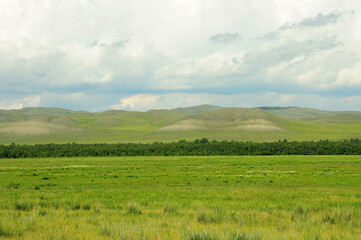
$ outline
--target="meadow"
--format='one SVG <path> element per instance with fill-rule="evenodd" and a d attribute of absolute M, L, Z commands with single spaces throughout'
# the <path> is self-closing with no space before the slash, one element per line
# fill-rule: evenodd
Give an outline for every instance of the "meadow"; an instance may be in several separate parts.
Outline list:
<path fill-rule="evenodd" d="M 361 156 L 355 156 L 229 156 L 213 157 L 117 157 L 18 159 L 0 159 L 0 239 L 129 239 L 179 239 L 194 240 L 199 239 L 254 240 L 269 239 L 350 240 L 361 239 Z"/>

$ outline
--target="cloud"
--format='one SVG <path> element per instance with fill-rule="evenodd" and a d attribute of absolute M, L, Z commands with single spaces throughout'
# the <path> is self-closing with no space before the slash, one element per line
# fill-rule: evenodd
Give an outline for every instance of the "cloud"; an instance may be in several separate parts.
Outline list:
<path fill-rule="evenodd" d="M 242 65 L 244 53 L 242 52 L 226 54 L 219 52 L 211 55 L 200 58 L 192 58 L 183 60 L 176 64 L 166 66 L 158 70 L 155 74 L 155 79 L 160 80 L 159 88 L 166 89 L 182 89 L 197 88 L 206 86 L 211 88 L 214 87 L 219 87 L 219 85 L 225 83 L 226 78 L 242 73 Z M 197 82 L 193 80 L 197 78 Z"/>
<path fill-rule="evenodd" d="M 152 109 L 171 109 L 179 107 L 186 107 L 204 104 L 210 104 L 225 107 L 248 107 L 271 106 L 282 106 L 284 107 L 291 106 L 310 107 L 318 109 L 333 110 L 361 110 L 361 95 L 356 95 L 348 97 L 339 97 L 328 95 L 321 96 L 316 94 L 290 94 L 270 92 L 261 92 L 263 93 L 247 94 L 216 94 L 202 93 L 194 94 L 178 93 L 156 94 L 138 94 L 122 98 L 119 100 L 120 104 L 112 105 L 111 108 L 116 109 L 131 110 L 144 111 Z"/>
<path fill-rule="evenodd" d="M 111 106 L 114 109 L 119 109 L 136 110 L 143 111 L 151 109 L 170 109 L 182 106 L 185 107 L 189 106 L 193 106 L 207 103 L 209 104 L 213 104 L 217 103 L 217 105 L 228 106 L 230 99 L 235 99 L 234 96 L 215 94 L 201 93 L 197 94 L 177 93 L 167 93 L 165 94 L 138 94 L 123 98 L 119 100 L 119 104 Z"/>
<path fill-rule="evenodd" d="M 204 104 L 210 104 L 225 107 L 248 107 L 271 106 L 293 106 L 308 107 L 329 110 L 361 110 L 361 95 L 341 96 L 310 94 L 296 94 L 269 92 L 234 94 L 187 93 L 178 92 L 174 93 L 152 94 L 144 93 L 125 96 L 120 98 L 116 95 L 105 97 L 99 94 L 89 95 L 79 92 L 64 94 L 45 93 L 43 95 L 29 96 L 22 98 L 5 100 L 0 98 L 0 109 L 18 109 L 31 106 L 42 106 L 46 103 L 50 103 L 50 106 L 68 108 L 73 105 L 72 109 L 80 110 L 84 110 L 86 106 L 92 105 L 91 111 L 102 111 L 110 109 L 146 111 L 152 109 L 171 109 L 179 107 L 186 107 Z M 65 102 L 59 103 L 59 99 L 64 99 Z"/>
<path fill-rule="evenodd" d="M 272 65 L 279 62 L 284 61 L 291 61 L 291 60 L 301 56 L 307 56 L 311 55 L 316 52 L 332 49 L 336 47 L 341 45 L 336 36 L 325 36 L 320 39 L 311 39 L 301 40 L 285 39 L 279 43 L 272 45 L 267 49 L 257 52 L 250 52 L 245 55 L 245 61 L 250 64 L 257 65 L 257 64 L 262 66 L 267 65 Z"/>
<path fill-rule="evenodd" d="M 210 37 L 210 41 L 214 42 L 215 43 L 227 44 L 236 40 L 241 36 L 236 32 L 234 33 L 227 32 L 222 34 L 217 34 Z"/>
<path fill-rule="evenodd" d="M 138 94 L 129 97 L 123 98 L 121 99 L 119 104 L 114 105 L 110 106 L 112 109 L 126 109 L 137 110 L 142 109 L 140 110 L 149 109 L 157 106 L 157 101 L 162 97 L 158 95 L 146 94 Z"/>
<path fill-rule="evenodd" d="M 217 94 L 280 92 L 287 94 L 329 94 L 353 96 L 359 85 L 358 70 L 361 54 L 360 40 L 361 32 L 361 6 L 358 1 L 319 0 L 311 5 L 306 1 L 284 0 L 262 0 L 249 2 L 245 0 L 181 1 L 142 0 L 138 1 L 58 1 L 54 0 L 44 1 L 29 0 L 25 1 L 0 1 L 0 60 L 0 99 L 3 107 L 27 105 L 21 100 L 29 96 L 40 96 L 40 102 L 33 105 L 65 107 L 75 109 L 95 110 L 104 109 L 117 103 L 119 99 L 139 94 L 171 94 L 175 91 L 180 93 Z M 70 95 L 80 92 L 84 94 L 72 102 Z M 161 99 L 156 99 L 156 103 L 161 103 Z M 182 105 L 181 97 L 178 104 Z"/>
<path fill-rule="evenodd" d="M 25 107 L 34 107 L 39 106 L 40 102 L 40 96 L 38 95 L 36 96 L 28 96 L 18 100 L 6 100 L 0 101 L 0 109 L 21 109 Z"/>
<path fill-rule="evenodd" d="M 82 92 L 59 93 L 53 92 L 46 92 L 40 95 L 41 100 L 39 104 L 41 106 L 50 106 L 63 108 L 77 110 L 85 110 L 93 112 L 97 112 L 107 110 L 109 109 L 109 105 L 113 103 L 117 100 L 119 96 L 112 94 L 108 94 L 104 95 L 103 93 L 99 92 L 88 93 Z"/>
<path fill-rule="evenodd" d="M 84 78 L 84 81 L 91 84 L 103 83 L 111 81 L 113 79 L 114 73 L 113 71 L 109 70 L 108 71 L 100 70 L 98 74 L 94 75 L 86 76 L 88 77 Z"/>
<path fill-rule="evenodd" d="M 335 86 L 342 86 L 357 87 L 361 87 L 361 62 L 357 62 L 354 67 L 348 68 L 344 68 L 338 72 L 337 80 L 332 84 Z"/>
<path fill-rule="evenodd" d="M 326 26 L 330 24 L 335 24 L 339 22 L 345 14 L 338 12 L 331 12 L 331 13 L 324 15 L 320 13 L 315 17 L 306 18 L 301 21 L 301 22 L 293 24 L 286 24 L 282 26 L 281 26 L 279 30 L 283 31 L 285 30 L 299 28 L 310 28 Z"/>
<path fill-rule="evenodd" d="M 296 32 L 301 36 L 305 33 L 310 37 L 310 32 L 318 34 L 314 31 L 329 31 L 331 27 L 345 20 L 346 16 L 350 18 L 354 15 L 354 12 L 340 12 L 334 11 L 327 14 L 318 13 L 317 16 L 313 17 L 304 18 L 304 19 L 298 22 L 294 23 L 287 23 L 278 28 L 274 31 L 269 32 L 259 39 L 270 40 L 277 40 L 281 38 L 285 34 L 292 34 Z"/>
<path fill-rule="evenodd" d="M 109 44 L 107 43 L 98 43 L 98 41 L 95 41 L 91 44 L 89 45 L 92 47 L 97 46 L 105 48 L 121 48 L 125 47 L 125 46 L 129 41 L 130 43 L 130 39 L 123 39 L 125 40 L 120 40 Z"/>
<path fill-rule="evenodd" d="M 324 64 L 320 60 L 316 63 L 319 67 L 320 74 L 316 76 L 309 74 L 306 81 L 306 75 L 300 76 L 305 73 L 304 67 L 314 70 L 312 65 L 307 66 L 307 60 L 317 57 L 322 52 L 332 51 L 342 45 L 339 41 L 336 36 L 324 36 L 323 38 L 315 39 L 298 40 L 288 39 L 272 44 L 267 43 L 259 49 L 247 52 L 239 52 L 228 54 L 218 52 L 208 56 L 183 60 L 175 64 L 163 67 L 155 72 L 155 78 L 158 82 L 159 88 L 177 90 L 198 88 L 221 88 L 225 86 L 230 87 L 248 87 L 260 84 L 266 85 L 276 82 L 289 85 L 300 85 L 306 88 L 312 88 L 316 87 L 320 89 L 324 86 L 314 83 L 318 76 L 323 74 L 329 74 L 330 71 L 323 69 Z"/>

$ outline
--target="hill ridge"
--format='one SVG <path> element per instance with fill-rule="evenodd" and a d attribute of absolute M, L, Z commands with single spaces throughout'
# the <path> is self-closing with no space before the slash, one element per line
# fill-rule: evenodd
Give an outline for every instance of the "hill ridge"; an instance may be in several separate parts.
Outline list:
<path fill-rule="evenodd" d="M 221 107 L 209 105 L 200 105 L 192 107 L 169 109 L 151 110 L 144 112 L 117 110 L 111 110 L 100 112 L 75 111 L 58 108 L 28 108 L 20 110 L 0 110 L 0 143 L 8 144 L 12 142 L 21 143 L 45 143 L 54 142 L 58 143 L 71 142 L 93 143 L 98 142 L 142 142 L 165 141 L 176 141 L 180 139 L 185 139 L 189 140 L 206 137 L 210 139 L 221 140 L 270 141 L 287 139 L 304 140 L 361 138 L 361 112 L 353 111 L 326 111 L 314 109 L 291 107 L 269 107 L 253 108 Z"/>

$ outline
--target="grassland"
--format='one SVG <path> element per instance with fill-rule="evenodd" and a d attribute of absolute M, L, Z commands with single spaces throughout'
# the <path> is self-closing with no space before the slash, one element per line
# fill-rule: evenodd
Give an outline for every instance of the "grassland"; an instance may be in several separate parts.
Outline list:
<path fill-rule="evenodd" d="M 361 156 L 276 156 L 274 157 L 152 157 L 98 158 L 26 159 L 0 159 L 0 238 L 5 239 L 192 239 L 243 239 L 247 240 L 274 239 L 323 239 L 356 240 L 361 238 Z"/>
<path fill-rule="evenodd" d="M 290 140 L 302 141 L 326 139 L 337 140 L 355 138 L 361 138 L 361 112 L 329 112 L 312 109 L 297 108 L 265 109 L 223 108 L 205 105 L 195 107 L 170 110 L 153 110 L 145 112 L 123 111 L 112 110 L 98 113 L 52 108 L 27 108 L 20 110 L 0 110 L 0 144 L 9 144 L 13 142 L 21 144 L 52 143 L 67 143 L 71 142 L 86 143 L 95 143 L 140 142 L 147 143 L 157 141 L 170 142 L 182 139 L 189 140 L 206 137 L 211 140 L 267 141 Z"/>

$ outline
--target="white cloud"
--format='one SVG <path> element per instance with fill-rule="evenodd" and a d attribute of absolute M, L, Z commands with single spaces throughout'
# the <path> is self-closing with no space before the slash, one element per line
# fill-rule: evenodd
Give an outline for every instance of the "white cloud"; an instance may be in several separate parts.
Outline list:
<path fill-rule="evenodd" d="M 90 84 L 103 83 L 108 82 L 112 80 L 114 75 L 114 72 L 112 71 L 104 72 L 104 70 L 100 70 L 99 73 L 100 74 L 88 76 L 85 78 L 85 82 L 92 83 Z"/>
<path fill-rule="evenodd" d="M 357 62 L 354 67 L 350 68 L 345 68 L 339 71 L 337 78 L 337 81 L 332 84 L 335 86 L 351 86 L 349 87 L 361 86 L 361 62 Z"/>
<path fill-rule="evenodd" d="M 38 95 L 36 96 L 28 96 L 21 99 L 15 100 L 8 100 L 0 101 L 0 109 L 20 109 L 26 107 L 34 107 L 39 106 L 40 102 L 40 96 Z"/>
<path fill-rule="evenodd" d="M 261 92 L 263 93 L 247 94 L 210 94 L 206 93 L 194 94 L 177 93 L 157 94 L 138 94 L 126 97 L 120 99 L 118 104 L 110 106 L 112 109 L 135 110 L 140 111 L 144 111 L 152 109 L 171 109 L 179 107 L 186 107 L 204 104 L 209 104 L 226 107 L 247 107 L 272 106 L 284 106 L 282 107 L 292 106 L 309 107 L 318 109 L 333 110 L 361 110 L 361 95 L 357 95 L 348 97 L 322 96 L 315 94 L 289 94 L 270 92 Z"/>
<path fill-rule="evenodd" d="M 162 97 L 158 95 L 146 94 L 138 94 L 129 97 L 123 98 L 121 99 L 119 104 L 110 106 L 113 109 L 124 109 L 139 110 L 150 109 L 158 106 L 157 101 Z"/>
<path fill-rule="evenodd" d="M 352 96 L 342 97 L 339 102 L 338 105 L 343 107 L 339 107 L 339 110 L 345 110 L 345 108 L 344 106 L 348 106 L 347 107 L 346 109 L 351 110 L 356 110 L 360 111 L 361 109 L 359 106 L 361 106 L 361 95 L 354 95 L 356 96 Z M 333 109 L 332 107 L 331 109 Z"/>
<path fill-rule="evenodd" d="M 236 40 L 240 37 L 238 33 L 233 33 L 227 32 L 225 33 L 217 34 L 210 37 L 210 41 L 214 42 L 215 43 L 227 44 L 232 42 Z"/>
<path fill-rule="evenodd" d="M 0 102 L 0 108 L 3 109 L 7 110 L 16 109 L 22 109 L 23 107 L 23 103 L 19 102 L 10 102 L 12 103 L 4 102 Z"/>
<path fill-rule="evenodd" d="M 237 74 L 242 74 L 242 65 L 244 52 L 228 54 L 218 52 L 202 58 L 192 58 L 180 61 L 180 62 L 173 65 L 166 66 L 158 70 L 155 74 L 155 79 L 159 81 L 160 88 L 165 89 L 187 89 L 197 87 L 218 87 L 221 85 L 227 84 L 225 81 L 226 78 Z"/>
<path fill-rule="evenodd" d="M 94 109 L 92 105 L 85 103 L 94 95 L 105 99 L 102 104 L 109 106 L 113 100 L 109 96 L 119 99 L 132 93 L 170 91 L 207 92 L 211 88 L 213 93 L 221 95 L 231 89 L 233 93 L 239 91 L 245 92 L 249 90 L 261 96 L 261 92 L 283 92 L 289 95 L 301 92 L 305 97 L 309 91 L 321 95 L 342 92 L 343 95 L 352 95 L 360 84 L 361 47 L 359 43 L 361 34 L 361 6 L 358 0 L 321 0 L 316 2 L 289 0 L 228 0 L 199 1 L 187 0 L 122 1 L 110 0 L 102 1 L 10 0 L 0 2 L 0 94 L 19 98 L 14 107 L 26 106 L 20 100 L 28 96 L 44 96 L 50 92 L 59 97 L 58 101 L 40 101 L 39 105 L 52 104 L 74 108 Z M 61 98 L 75 92 L 83 92 L 80 104 Z M 179 98 L 178 105 L 186 104 L 189 98 Z M 10 99 L 2 104 L 7 107 L 13 104 Z M 156 104 L 167 104 L 159 99 L 155 99 Z M 128 109 L 138 105 L 128 103 Z"/>
<path fill-rule="evenodd" d="M 276 105 L 283 105 L 287 104 L 286 105 L 290 103 L 291 102 L 296 98 L 296 95 L 292 94 L 283 94 L 279 96 L 279 100 L 278 100 Z"/>

